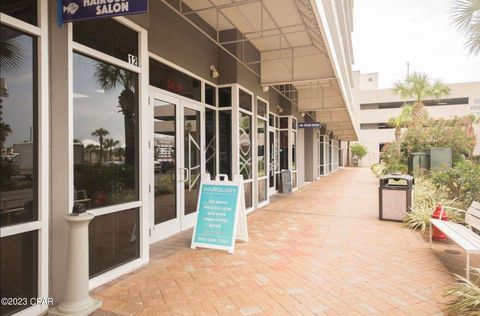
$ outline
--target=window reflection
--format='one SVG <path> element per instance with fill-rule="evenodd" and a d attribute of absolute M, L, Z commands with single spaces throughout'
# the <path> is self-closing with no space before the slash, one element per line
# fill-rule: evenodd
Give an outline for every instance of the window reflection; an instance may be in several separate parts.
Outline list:
<path fill-rule="evenodd" d="M 220 174 L 225 174 L 229 176 L 229 179 L 232 179 L 232 165 L 231 161 L 232 157 L 232 130 L 231 111 L 219 111 L 219 170 Z"/>
<path fill-rule="evenodd" d="M 239 115 L 239 119 L 240 135 L 239 139 L 240 163 L 240 173 L 243 177 L 244 180 L 252 178 L 252 137 L 251 132 L 252 120 L 250 115 L 240 112 Z"/>
<path fill-rule="evenodd" d="M 74 53 L 74 106 L 73 110 L 74 122 L 74 182 L 75 202 L 82 203 L 89 209 L 133 201 L 138 199 L 138 185 L 137 181 L 138 163 L 138 99 L 137 90 L 138 78 L 137 74 L 107 63 Z"/>
<path fill-rule="evenodd" d="M 27 303 L 30 303 L 30 298 L 38 297 L 37 274 L 37 263 L 38 259 L 37 246 L 37 230 L 1 238 L 0 241 L 0 289 L 1 297 L 22 298 L 27 298 Z M 0 304 L 0 315 L 11 315 L 30 306 L 28 305 L 24 306 L 20 305 L 10 305 Z"/>
<path fill-rule="evenodd" d="M 266 176 L 266 121 L 259 119 L 257 119 L 257 155 L 258 173 L 258 177 L 261 177 Z"/>
<path fill-rule="evenodd" d="M 206 151 L 205 155 L 206 163 L 206 170 L 212 177 L 216 176 L 216 118 L 216 111 L 209 109 L 205 109 L 205 137 Z"/>
<path fill-rule="evenodd" d="M 137 208 L 124 211 L 97 216 L 93 219 L 89 226 L 89 276 L 93 277 L 107 271 L 124 264 L 139 257 L 139 212 Z"/>
<path fill-rule="evenodd" d="M 1 69 L 0 88 L 0 219 L 0 227 L 32 221 L 37 219 L 37 201 L 36 197 L 37 165 L 36 114 L 37 110 L 36 81 L 36 39 L 11 28 L 2 25 L 0 29 L 1 33 L 1 46 L 0 65 Z"/>
<path fill-rule="evenodd" d="M 2 0 L 0 3 L 0 12 L 6 14 L 23 21 L 37 26 L 37 0 Z M 3 32 L 2 34 L 2 40 L 3 38 Z M 3 45 L 2 48 L 3 51 Z"/>

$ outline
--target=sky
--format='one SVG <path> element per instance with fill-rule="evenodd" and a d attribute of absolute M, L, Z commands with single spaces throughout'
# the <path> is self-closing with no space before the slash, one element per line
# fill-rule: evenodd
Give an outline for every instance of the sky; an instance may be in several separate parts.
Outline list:
<path fill-rule="evenodd" d="M 450 6 L 454 0 L 354 0 L 354 26 L 353 39 L 354 61 L 353 70 L 359 70 L 363 73 L 378 72 L 380 88 L 388 88 L 393 86 L 394 82 L 404 79 L 407 73 L 407 62 L 410 62 L 410 71 L 425 72 L 432 78 L 439 79 L 446 83 L 453 83 L 475 81 L 480 81 L 480 55 L 474 56 L 470 55 L 465 47 L 465 41 L 462 33 L 453 27 L 450 12 Z"/>

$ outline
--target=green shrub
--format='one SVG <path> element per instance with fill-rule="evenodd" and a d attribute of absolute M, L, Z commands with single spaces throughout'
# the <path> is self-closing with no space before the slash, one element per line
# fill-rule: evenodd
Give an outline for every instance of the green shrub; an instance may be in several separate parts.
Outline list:
<path fill-rule="evenodd" d="M 444 188 L 448 198 L 454 198 L 458 200 L 462 208 L 464 209 L 468 208 L 472 201 L 480 201 L 480 163 L 466 160 L 458 163 L 452 168 L 445 171 L 432 172 L 432 180 L 437 188 Z"/>
<path fill-rule="evenodd" d="M 455 296 L 458 298 L 452 302 L 448 304 L 448 310 L 451 314 L 458 315 L 480 315 L 480 269 L 474 268 L 473 276 L 476 277 L 476 281 L 472 281 L 458 275 L 455 275 L 457 281 L 455 285 L 451 288 L 447 289 L 444 293 L 445 296 Z"/>
<path fill-rule="evenodd" d="M 404 221 L 405 225 L 411 229 L 426 232 L 429 228 L 431 216 L 438 204 L 441 204 L 444 208 L 450 220 L 454 222 L 463 222 L 464 218 L 464 211 L 459 208 L 460 204 L 456 199 L 449 199 L 445 191 L 440 188 L 437 188 L 433 182 L 427 177 L 420 176 L 415 179 L 414 200 L 411 210 L 407 215 Z"/>
<path fill-rule="evenodd" d="M 385 168 L 385 165 L 382 163 L 378 163 L 371 166 L 371 168 L 372 172 L 376 175 L 375 176 L 379 178 L 380 177 L 384 174 L 383 172 Z"/>
<path fill-rule="evenodd" d="M 394 144 L 386 144 L 383 148 L 381 155 L 381 160 L 384 165 L 383 174 L 387 174 L 400 173 L 406 174 L 408 171 L 406 160 L 403 155 L 398 153 L 396 149 Z"/>
<path fill-rule="evenodd" d="M 412 152 L 428 152 L 431 147 L 452 148 L 452 158 L 454 163 L 461 161 L 472 152 L 475 145 L 475 135 L 470 132 L 471 126 L 471 118 L 467 116 L 465 117 L 457 117 L 453 119 L 438 119 L 436 120 L 430 119 L 426 125 L 417 125 L 409 127 L 402 138 L 401 148 L 405 161 Z"/>

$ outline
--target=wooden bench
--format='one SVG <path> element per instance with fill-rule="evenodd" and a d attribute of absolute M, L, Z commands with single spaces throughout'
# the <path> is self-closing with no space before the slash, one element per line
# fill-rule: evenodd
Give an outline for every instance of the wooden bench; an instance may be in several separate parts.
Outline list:
<path fill-rule="evenodd" d="M 469 280 L 470 264 L 470 254 L 480 254 L 480 236 L 471 229 L 474 228 L 480 231 L 480 203 L 474 201 L 466 212 L 465 221 L 468 227 L 455 223 L 438 219 L 431 219 L 430 224 L 430 247 L 432 247 L 432 225 L 436 227 L 440 230 L 452 240 L 465 250 L 467 256 L 466 263 L 466 276 Z M 442 218 L 443 212 L 442 208 L 440 218 Z"/>

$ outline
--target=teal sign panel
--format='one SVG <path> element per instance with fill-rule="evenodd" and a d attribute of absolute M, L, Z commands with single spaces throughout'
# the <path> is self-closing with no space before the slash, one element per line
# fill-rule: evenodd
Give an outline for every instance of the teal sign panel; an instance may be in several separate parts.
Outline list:
<path fill-rule="evenodd" d="M 229 247 L 233 247 L 235 240 L 235 229 L 237 209 L 238 206 L 239 186 L 225 185 L 203 184 L 201 189 L 199 202 L 196 228 L 195 230 L 194 243 L 216 246 Z"/>

